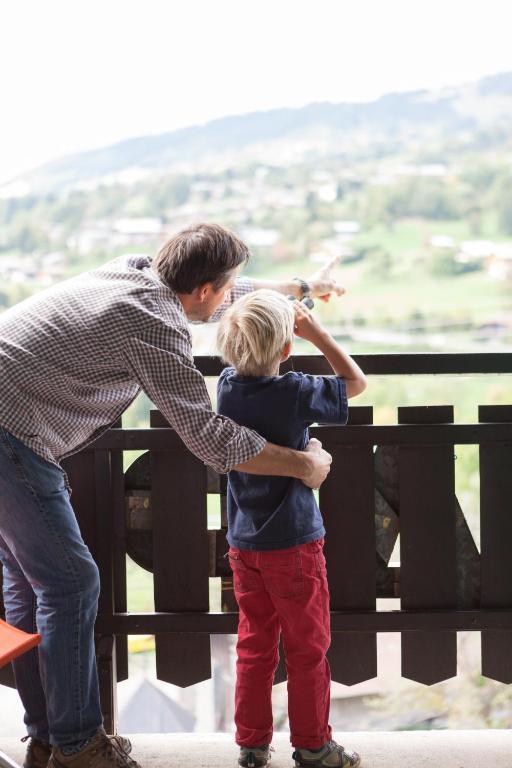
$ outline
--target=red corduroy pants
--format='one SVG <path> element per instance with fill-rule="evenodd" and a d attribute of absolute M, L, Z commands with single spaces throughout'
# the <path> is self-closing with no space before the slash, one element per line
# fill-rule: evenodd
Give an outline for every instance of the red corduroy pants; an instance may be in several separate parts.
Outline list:
<path fill-rule="evenodd" d="M 253 551 L 230 548 L 229 558 L 234 577 L 234 589 L 240 611 L 237 648 L 237 674 L 235 700 L 236 742 L 242 746 L 258 746 L 271 743 L 273 731 L 271 696 L 274 675 L 278 660 L 278 647 L 281 634 L 285 653 L 288 682 L 288 708 L 291 744 L 298 748 L 319 748 L 331 738 L 331 728 L 328 723 L 330 702 L 330 670 L 326 655 L 330 642 L 329 595 L 322 539 L 285 550 Z"/>

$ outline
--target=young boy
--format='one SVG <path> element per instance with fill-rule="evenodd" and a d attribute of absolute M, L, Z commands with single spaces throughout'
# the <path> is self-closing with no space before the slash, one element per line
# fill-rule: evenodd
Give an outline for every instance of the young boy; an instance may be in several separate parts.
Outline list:
<path fill-rule="evenodd" d="M 330 669 L 325 655 L 330 643 L 329 595 L 323 548 L 325 529 L 312 490 L 294 478 L 249 475 L 231 470 L 228 485 L 228 527 L 229 557 L 234 576 L 234 589 L 239 608 L 235 708 L 236 740 L 240 748 L 239 766 L 260 768 L 269 762 L 272 731 L 271 691 L 278 658 L 279 637 L 282 633 L 287 667 L 290 734 L 296 766 L 354 768 L 360 765 L 360 757 L 333 742 L 328 721 L 330 698 Z M 218 383 L 218 411 L 240 424 L 252 428 L 271 442 L 297 450 L 304 450 L 309 442 L 308 426 L 314 423 L 346 424 L 348 413 L 347 399 L 361 393 L 367 387 L 364 373 L 302 304 L 290 301 L 273 290 L 258 290 L 237 300 L 220 321 L 217 340 L 221 357 L 232 366 L 223 370 Z M 329 362 L 335 376 L 314 376 L 292 371 L 279 376 L 279 363 L 289 357 L 294 334 L 313 343 Z"/>

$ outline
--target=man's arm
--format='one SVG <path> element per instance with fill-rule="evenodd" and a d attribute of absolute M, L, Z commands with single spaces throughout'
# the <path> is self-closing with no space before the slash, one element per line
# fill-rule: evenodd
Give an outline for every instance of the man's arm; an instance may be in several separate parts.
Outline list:
<path fill-rule="evenodd" d="M 310 289 L 311 296 L 322 299 L 324 301 L 328 301 L 333 293 L 338 296 L 344 295 L 345 290 L 330 273 L 339 260 L 339 256 L 332 259 L 323 267 L 305 280 Z M 268 289 L 275 290 L 286 295 L 291 295 L 298 299 L 303 299 L 300 281 L 291 279 L 292 280 L 276 281 L 268 280 L 252 279 L 254 290 L 263 289 Z"/>
<path fill-rule="evenodd" d="M 309 443 L 306 450 L 302 452 L 268 443 L 259 454 L 243 464 L 235 465 L 233 470 L 261 475 L 279 475 L 293 477 L 299 479 L 310 488 L 319 488 L 329 473 L 332 460 L 331 455 L 324 450 L 320 442 L 314 438 Z"/>
<path fill-rule="evenodd" d="M 287 296 L 291 295 L 300 300 L 303 296 L 299 281 L 292 279 L 280 281 L 248 278 L 239 278 L 227 299 L 210 318 L 208 322 L 217 322 L 229 306 L 238 298 L 247 293 L 260 289 L 269 289 L 277 291 Z M 339 296 L 344 294 L 345 290 L 331 274 L 332 269 L 338 262 L 340 258 L 334 257 L 325 266 L 306 279 L 311 296 L 327 302 L 333 294 Z"/>
<path fill-rule="evenodd" d="M 156 324 L 151 330 L 127 341 L 123 350 L 125 360 L 135 379 L 183 440 L 191 452 L 221 474 L 235 468 L 250 473 L 297 477 L 310 487 L 318 487 L 327 475 L 331 457 L 314 442 L 306 453 L 270 444 L 253 430 L 240 426 L 228 418 L 217 414 L 213 411 L 203 377 L 194 364 L 191 352 L 189 329 Z"/>

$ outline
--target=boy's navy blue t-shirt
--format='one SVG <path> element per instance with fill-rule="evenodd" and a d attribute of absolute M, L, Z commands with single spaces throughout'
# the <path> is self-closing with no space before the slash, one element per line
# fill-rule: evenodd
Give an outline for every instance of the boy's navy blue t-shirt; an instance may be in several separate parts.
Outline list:
<path fill-rule="evenodd" d="M 314 423 L 333 424 L 346 424 L 348 416 L 345 378 L 334 376 L 316 376 L 295 372 L 274 376 L 250 377 L 239 375 L 234 368 L 230 367 L 223 370 L 219 378 L 217 389 L 219 413 L 229 417 L 239 424 L 253 429 L 270 442 L 302 451 L 309 441 L 309 426 Z M 314 541 L 323 537 L 325 532 L 321 515 L 312 490 L 297 479 L 284 477 L 264 476 L 233 471 L 228 472 L 228 540 L 231 546 L 252 550 L 268 550 L 283 549 Z"/>

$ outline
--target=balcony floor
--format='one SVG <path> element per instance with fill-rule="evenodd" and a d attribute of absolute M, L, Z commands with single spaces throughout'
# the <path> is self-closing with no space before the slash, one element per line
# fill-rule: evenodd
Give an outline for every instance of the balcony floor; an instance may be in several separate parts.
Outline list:
<path fill-rule="evenodd" d="M 481 730 L 477 731 L 428 731 L 375 733 L 361 732 L 350 734 L 337 734 L 338 739 L 348 747 L 354 748 L 361 753 L 363 768 L 388 768 L 405 766 L 409 768 L 480 768 L 487 766 L 494 768 L 512 768 L 512 730 Z M 224 768 L 237 766 L 237 751 L 231 734 L 146 734 L 132 736 L 133 756 L 144 768 L 169 768 L 173 766 L 197 768 Z M 272 761 L 274 768 L 283 768 L 293 766 L 287 734 L 277 733 L 274 740 L 275 751 Z M 0 742 L 0 748 L 12 758 L 21 763 L 25 747 L 15 738 L 2 738 Z"/>

